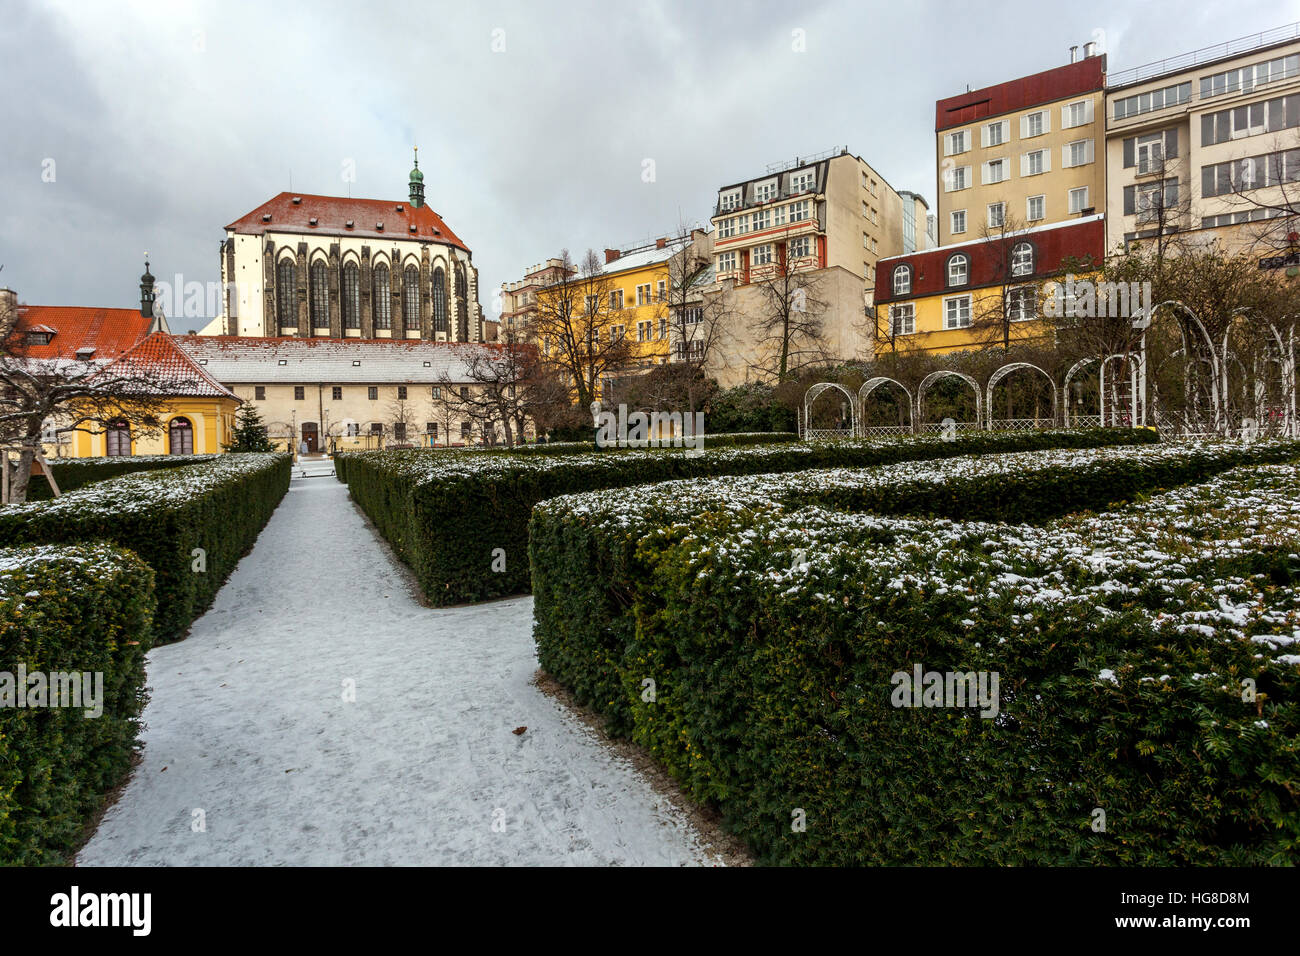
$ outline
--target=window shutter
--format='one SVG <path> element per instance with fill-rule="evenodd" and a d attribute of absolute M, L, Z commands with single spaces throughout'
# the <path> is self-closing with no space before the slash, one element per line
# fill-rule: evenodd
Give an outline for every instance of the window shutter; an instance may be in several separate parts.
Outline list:
<path fill-rule="evenodd" d="M 987 124 L 981 127 L 981 146 L 986 148 L 989 144 L 988 126 Z"/>
<path fill-rule="evenodd" d="M 1090 138 L 1091 139 L 1086 140 L 1084 163 L 1088 164 L 1095 162 L 1094 147 L 1094 140 Z"/>
<path fill-rule="evenodd" d="M 952 133 L 945 133 L 943 136 L 944 156 L 952 156 Z"/>
<path fill-rule="evenodd" d="M 1136 137 L 1131 137 L 1123 140 L 1123 168 L 1130 168 L 1136 165 L 1135 155 L 1136 141 Z"/>
<path fill-rule="evenodd" d="M 1020 168 L 1021 170 L 1020 175 L 1023 177 L 1029 175 L 1029 154 L 1022 154 L 1020 157 Z"/>
<path fill-rule="evenodd" d="M 1085 101 L 1084 114 L 1084 124 L 1091 124 L 1094 119 L 1094 105 L 1093 100 L 1089 99 Z"/>
<path fill-rule="evenodd" d="M 1043 172 L 1049 172 L 1051 169 L 1051 153 L 1050 149 L 1042 149 L 1043 165 Z"/>
<path fill-rule="evenodd" d="M 1136 213 L 1135 202 L 1136 185 L 1129 185 L 1124 188 L 1123 201 L 1123 215 L 1133 215 Z"/>
<path fill-rule="evenodd" d="M 1165 151 L 1165 158 L 1176 158 L 1178 155 L 1178 132 L 1177 128 L 1166 130 L 1164 147 Z"/>
<path fill-rule="evenodd" d="M 1029 125 L 1028 116 L 1022 116 L 1020 122 L 1021 129 L 1020 130 L 1020 137 L 1023 139 L 1029 137 Z"/>
<path fill-rule="evenodd" d="M 1004 144 L 1008 142 L 1010 137 L 1009 125 L 1009 121 L 1005 120 L 1000 122 L 1002 133 L 1002 140 Z M 1300 100 L 1300 96 L 1298 96 L 1296 100 Z"/>
<path fill-rule="evenodd" d="M 1071 148 L 1070 144 L 1066 144 L 1061 147 L 1061 162 L 1062 168 L 1068 168 L 1072 165 L 1070 160 L 1071 152 Z"/>
<path fill-rule="evenodd" d="M 1050 110 L 1042 110 L 1043 124 L 1043 134 L 1051 132 L 1050 118 L 1051 114 Z"/>

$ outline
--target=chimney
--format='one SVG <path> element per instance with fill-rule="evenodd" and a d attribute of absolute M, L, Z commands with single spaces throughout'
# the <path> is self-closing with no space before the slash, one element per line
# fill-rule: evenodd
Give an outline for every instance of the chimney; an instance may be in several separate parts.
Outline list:
<path fill-rule="evenodd" d="M 1078 59 L 1077 53 L 1078 49 L 1078 45 L 1073 45 L 1069 47 L 1070 51 L 1070 63 L 1075 63 Z"/>
<path fill-rule="evenodd" d="M 1093 57 L 1096 55 L 1096 42 L 1089 42 L 1084 44 L 1083 49 L 1083 55 L 1085 59 Z"/>
<path fill-rule="evenodd" d="M 0 316 L 7 314 L 17 308 L 17 298 L 14 290 L 6 288 L 0 288 Z"/>
<path fill-rule="evenodd" d="M 608 264 L 613 262 L 619 258 L 621 254 L 620 250 L 607 248 L 604 250 L 605 258 L 605 263 Z"/>
<path fill-rule="evenodd" d="M 667 238 L 660 238 L 656 240 L 656 249 L 664 249 L 667 244 Z"/>

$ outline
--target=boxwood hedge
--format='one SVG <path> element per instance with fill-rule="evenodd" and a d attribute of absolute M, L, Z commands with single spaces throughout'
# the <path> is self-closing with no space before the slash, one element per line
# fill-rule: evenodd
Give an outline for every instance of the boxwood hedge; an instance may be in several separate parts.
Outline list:
<path fill-rule="evenodd" d="M 13 695 L 0 706 L 0 865 L 64 864 L 88 821 L 128 770 L 146 697 L 144 656 L 150 645 L 154 600 L 154 572 L 134 554 L 101 544 L 41 546 L 0 550 L 0 696 Z M 26 674 L 102 673 L 102 715 L 87 717 L 84 708 L 16 706 L 20 664 Z"/>
<path fill-rule="evenodd" d="M 534 459 L 523 456 L 432 454 L 420 451 L 350 453 L 344 473 L 351 495 L 404 562 L 412 568 L 427 599 L 438 606 L 525 592 L 531 585 L 526 561 L 528 520 L 535 503 L 559 495 L 600 488 L 617 488 L 678 478 L 746 475 L 836 466 L 871 466 L 896 462 L 1053 447 L 1082 448 L 1155 442 L 1153 431 L 1108 429 L 1071 432 L 972 433 L 948 441 L 935 437 L 810 444 L 796 443 L 710 450 L 695 455 L 675 449 L 618 452 Z"/>
<path fill-rule="evenodd" d="M 217 455 L 182 456 L 161 455 L 157 456 L 119 456 L 53 460 L 50 464 L 61 493 L 72 491 L 91 483 L 136 472 L 187 466 L 216 459 Z M 48 482 L 42 474 L 34 473 L 29 484 L 27 496 L 29 501 L 51 499 L 53 495 Z"/>
<path fill-rule="evenodd" d="M 64 543 L 101 540 L 135 551 L 155 571 L 158 607 L 155 625 L 155 644 L 182 638 L 192 621 L 205 611 L 239 560 L 251 547 L 290 485 L 290 457 L 279 454 L 226 454 L 200 464 L 131 474 L 91 484 L 57 499 L 0 509 L 0 539 L 8 543 Z M 196 570 L 196 548 L 203 551 L 203 570 Z"/>
<path fill-rule="evenodd" d="M 611 494 L 577 495 L 545 502 L 533 519 L 536 635 L 542 666 L 654 754 L 695 796 L 719 805 L 730 825 L 771 863 L 1102 863 L 1151 864 L 1300 862 L 1300 754 L 1296 641 L 1300 641 L 1300 497 L 1293 465 L 1243 469 L 1195 489 L 1182 488 L 1094 517 L 1070 516 L 1042 526 L 889 517 L 842 510 L 867 503 L 844 476 L 788 476 L 656 486 L 633 511 Z M 1000 712 L 994 720 L 954 708 L 892 707 L 893 677 L 920 664 L 925 671 L 1000 674 Z M 1035 473 L 1059 491 L 1061 513 L 1106 499 L 1101 485 L 1022 459 L 1018 470 L 990 460 L 983 490 L 954 462 L 914 469 L 914 478 L 937 488 L 944 470 L 974 493 L 995 493 L 1010 472 Z M 1140 459 L 1181 460 L 1191 481 L 1240 462 L 1294 459 L 1300 448 L 1293 443 L 1219 449 L 1153 449 L 1135 456 L 1126 495 L 1140 498 Z M 1083 463 L 1082 471 L 1106 472 L 1120 453 L 1107 453 Z M 1149 469 L 1149 489 L 1172 483 L 1164 466 Z M 1003 495 L 1006 517 L 1023 518 L 1017 499 Z M 890 485 L 881 472 L 861 472 L 867 484 Z M 1047 515 L 1038 494 L 1026 513 Z M 879 498 L 906 507 L 913 497 Z"/>

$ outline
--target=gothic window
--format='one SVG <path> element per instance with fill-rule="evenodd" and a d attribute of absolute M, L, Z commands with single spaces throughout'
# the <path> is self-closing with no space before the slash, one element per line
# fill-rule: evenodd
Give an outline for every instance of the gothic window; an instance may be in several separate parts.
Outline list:
<path fill-rule="evenodd" d="M 457 334 L 457 341 L 465 342 L 469 341 L 469 326 L 466 273 L 463 264 L 457 263 L 455 267 L 455 286 L 458 325 Z"/>
<path fill-rule="evenodd" d="M 388 267 L 383 263 L 374 268 L 373 298 L 374 328 L 379 329 L 392 329 L 392 313 L 390 280 Z"/>
<path fill-rule="evenodd" d="M 311 265 L 309 272 L 310 288 L 310 308 L 312 325 L 313 329 L 329 329 L 328 288 L 327 267 L 324 261 L 318 260 Z"/>
<path fill-rule="evenodd" d="M 434 328 L 435 332 L 445 332 L 449 329 L 447 323 L 446 282 L 444 270 L 440 266 L 433 271 L 432 286 L 432 305 Z"/>
<path fill-rule="evenodd" d="M 296 266 L 292 259 L 281 259 L 277 268 L 277 275 L 276 304 L 278 323 L 281 328 L 295 327 L 297 323 L 296 296 Z"/>
<path fill-rule="evenodd" d="M 360 329 L 360 303 L 359 270 L 356 262 L 348 262 L 344 267 L 342 275 L 342 299 L 343 327 L 349 329 Z"/>
<path fill-rule="evenodd" d="M 419 305 L 418 270 L 414 265 L 409 265 L 404 269 L 403 288 L 403 317 L 405 328 L 410 329 L 419 327 L 420 311 Z"/>

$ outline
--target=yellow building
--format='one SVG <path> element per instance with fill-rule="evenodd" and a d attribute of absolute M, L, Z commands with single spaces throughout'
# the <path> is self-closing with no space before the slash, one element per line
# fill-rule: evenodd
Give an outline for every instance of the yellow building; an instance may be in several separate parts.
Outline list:
<path fill-rule="evenodd" d="M 1105 201 L 1105 56 L 1093 54 L 1093 44 L 1086 44 L 1081 58 L 1071 51 L 1072 63 L 1032 75 L 940 100 L 936 104 L 936 149 L 938 165 L 938 229 L 940 246 L 979 238 L 1008 224 L 1020 229 L 1062 222 L 1102 209 Z"/>
<path fill-rule="evenodd" d="M 1105 228 L 1103 215 L 1093 215 L 1075 222 L 1007 232 L 999 237 L 952 244 L 909 255 L 879 260 L 879 281 L 875 291 L 876 327 L 875 353 L 878 357 L 892 352 L 925 352 L 935 354 L 986 347 L 1023 345 L 1045 341 L 1053 328 L 1043 317 L 1046 294 L 1073 260 L 1101 262 Z"/>

